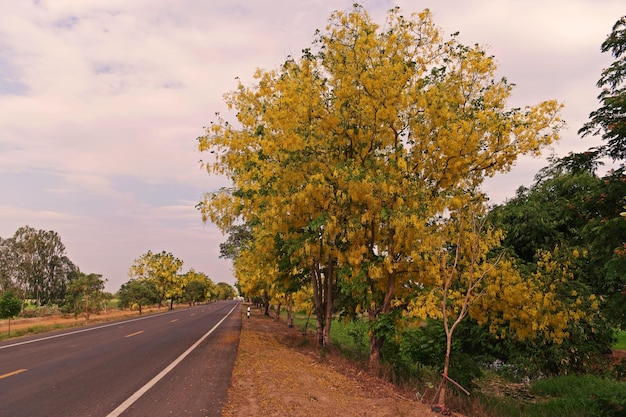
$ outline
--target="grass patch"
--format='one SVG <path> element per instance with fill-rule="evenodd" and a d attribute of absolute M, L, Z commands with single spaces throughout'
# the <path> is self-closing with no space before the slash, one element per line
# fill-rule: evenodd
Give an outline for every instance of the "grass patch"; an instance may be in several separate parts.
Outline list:
<path fill-rule="evenodd" d="M 622 331 L 617 332 L 617 340 L 613 347 L 614 349 L 621 350 L 626 350 L 626 331 L 622 330 Z"/>
<path fill-rule="evenodd" d="M 293 320 L 294 326 L 303 332 L 306 330 L 307 332 L 312 330 L 315 331 L 316 327 L 315 316 L 310 316 L 304 313 L 293 313 Z"/>
<path fill-rule="evenodd" d="M 55 330 L 70 328 L 79 326 L 83 323 L 58 323 L 60 324 L 46 325 L 35 325 L 20 329 L 15 330 L 11 329 L 10 338 L 7 331 L 0 332 L 0 341 L 5 340 L 11 338 L 11 339 L 29 335 L 39 334 L 49 332 Z"/>
<path fill-rule="evenodd" d="M 368 327 L 368 323 L 362 320 L 352 321 L 348 321 L 333 319 L 331 326 L 330 337 L 332 345 L 341 351 L 347 356 L 353 359 L 360 359 L 367 358 L 369 351 L 369 342 L 367 338 Z M 304 332 L 306 327 L 308 332 L 316 332 L 316 319 L 314 315 L 310 316 L 304 313 L 294 313 L 293 318 L 295 327 Z"/>
<path fill-rule="evenodd" d="M 333 320 L 331 327 L 331 331 L 330 335 L 333 345 L 339 349 L 350 358 L 359 360 L 367 358 L 369 354 L 368 325 L 370 324 L 362 320 L 352 320 L 348 321 L 342 320 Z"/>
<path fill-rule="evenodd" d="M 590 375 L 570 375 L 560 377 L 548 378 L 537 381 L 530 386 L 530 393 L 535 397 L 531 400 L 521 400 L 509 397 L 487 397 L 486 402 L 492 409 L 491 415 L 496 415 L 504 417 L 522 416 L 529 417 L 565 416 L 572 417 L 596 417 L 605 416 L 614 417 L 626 415 L 626 383 Z"/>

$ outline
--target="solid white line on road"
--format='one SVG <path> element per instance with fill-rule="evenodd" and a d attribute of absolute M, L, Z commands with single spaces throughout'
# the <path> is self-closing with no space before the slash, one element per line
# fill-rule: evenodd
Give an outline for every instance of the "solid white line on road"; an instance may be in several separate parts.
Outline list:
<path fill-rule="evenodd" d="M 105 417 L 118 417 L 135 402 L 173 369 L 187 356 L 224 322 L 229 315 L 239 306 L 238 302 L 222 319 L 188 349 L 158 374 L 121 404 L 114 410 Z"/>

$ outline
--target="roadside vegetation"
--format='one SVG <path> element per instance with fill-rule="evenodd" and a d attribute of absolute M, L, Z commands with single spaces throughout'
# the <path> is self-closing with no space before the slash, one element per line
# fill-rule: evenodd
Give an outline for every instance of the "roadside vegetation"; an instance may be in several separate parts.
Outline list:
<path fill-rule="evenodd" d="M 498 78 L 495 58 L 478 45 L 462 45 L 456 36 L 443 36 L 428 10 L 409 17 L 394 7 L 383 24 L 374 23 L 364 8 L 356 4 L 350 11 L 336 11 L 300 57 L 289 57 L 275 69 L 255 71 L 253 83 L 226 94 L 225 101 L 234 116 L 218 114 L 198 141 L 198 149 L 210 156 L 204 163 L 209 174 L 227 176 L 231 186 L 209 193 L 199 205 L 204 220 L 213 222 L 229 237 L 221 247 L 222 256 L 232 259 L 241 294 L 270 315 L 286 311 L 289 324 L 294 311 L 305 311 L 321 352 L 338 346 L 348 355 L 366 363 L 368 368 L 401 384 L 414 384 L 421 395 L 430 396 L 436 410 L 469 410 L 467 414 L 501 415 L 565 415 L 571 410 L 591 416 L 621 412 L 622 362 L 614 353 L 616 337 L 626 326 L 626 242 L 625 195 L 626 122 L 623 111 L 626 46 L 626 17 L 620 17 L 600 49 L 616 60 L 600 74 L 599 107 L 579 131 L 580 136 L 602 136 L 603 145 L 562 157 L 552 156 L 529 187 L 519 187 L 513 198 L 493 206 L 483 190 L 484 179 L 509 170 L 521 155 L 538 155 L 559 139 L 564 124 L 560 117 L 561 104 L 555 99 L 514 108 L 507 104 L 514 87 L 506 78 Z M 574 398 L 562 393 L 557 386 L 581 386 Z"/>
<path fill-rule="evenodd" d="M 192 270 L 182 273 L 183 262 L 168 252 L 153 253 L 149 251 L 135 260 L 129 269 L 129 280 L 114 294 L 104 291 L 106 280 L 99 274 L 81 272 L 79 268 L 67 258 L 60 236 L 54 231 L 37 230 L 27 225 L 17 230 L 12 237 L 0 240 L 0 326 L 0 338 L 4 337 L 4 321 L 6 320 L 6 337 L 29 333 L 35 333 L 48 330 L 37 326 L 15 333 L 11 332 L 11 320 L 15 318 L 26 318 L 58 316 L 81 318 L 88 322 L 95 316 L 106 315 L 107 310 L 126 309 L 142 313 L 144 307 L 155 305 L 158 309 L 165 308 L 173 309 L 174 305 L 182 303 L 190 305 L 209 301 L 231 299 L 236 295 L 235 288 L 225 282 L 215 283 L 205 274 Z"/>
<path fill-rule="evenodd" d="M 549 376 L 533 379 L 527 377 L 521 378 L 517 371 L 503 363 L 484 363 L 480 366 L 468 366 L 475 371 L 469 373 L 466 385 L 472 387 L 472 395 L 468 396 L 459 390 L 452 390 L 450 405 L 472 417 L 512 417 L 516 416 L 545 417 L 556 415 L 565 415 L 574 417 L 603 416 L 623 416 L 626 409 L 626 359 L 591 373 L 569 375 Z M 399 358 L 404 354 L 396 352 L 396 359 L 389 362 L 386 376 L 398 385 L 414 391 L 423 402 L 430 404 L 440 375 L 436 360 L 427 365 L 428 359 L 422 359 L 418 362 L 408 363 Z M 338 319 L 333 322 L 331 334 L 332 348 L 351 360 L 366 368 L 368 357 L 368 320 L 344 320 Z M 442 356 L 436 342 L 437 338 L 425 330 L 423 336 L 414 340 L 423 356 Z M 311 318 L 305 313 L 294 314 L 294 324 L 300 331 L 311 330 L 307 322 Z M 619 341 L 612 347 L 618 352 L 622 348 Z M 477 360 L 475 356 L 465 354 L 469 360 Z M 619 356 L 626 358 L 626 349 Z M 444 337 L 440 333 L 439 341 Z"/>

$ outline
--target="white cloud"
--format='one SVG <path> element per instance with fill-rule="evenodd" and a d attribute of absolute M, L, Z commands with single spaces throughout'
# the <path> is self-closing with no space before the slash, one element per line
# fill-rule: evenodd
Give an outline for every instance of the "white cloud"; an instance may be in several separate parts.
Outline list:
<path fill-rule="evenodd" d="M 72 260 L 87 272 L 103 273 L 113 291 L 124 281 L 131 262 L 147 250 L 168 250 L 185 261 L 185 266 L 232 280 L 227 261 L 218 259 L 219 244 L 224 238 L 214 226 L 203 225 L 194 206 L 204 193 L 225 185 L 225 179 L 210 177 L 199 166 L 195 139 L 218 111 L 226 113 L 222 95 L 236 87 L 235 76 L 248 83 L 255 68 L 276 68 L 288 55 L 299 56 L 302 49 L 311 46 L 316 28 L 323 29 L 332 10 L 352 8 L 352 1 L 301 0 L 218 1 L 200 2 L 193 0 L 97 0 L 86 2 L 68 0 L 8 1 L 0 15 L 0 182 L 6 200 L 0 208 L 0 236 L 7 237 L 24 224 L 59 232 Z M 564 115 L 570 126 L 554 149 L 558 155 L 586 149 L 594 142 L 578 139 L 576 132 L 597 104 L 595 82 L 611 58 L 599 53 L 599 46 L 623 10 L 623 1 L 564 0 L 547 2 L 538 0 L 497 2 L 483 0 L 391 1 L 361 1 L 376 22 L 383 24 L 385 12 L 397 4 L 406 16 L 429 6 L 437 23 L 447 33 L 460 31 L 463 42 L 485 44 L 500 64 L 500 74 L 517 84 L 511 105 L 524 105 L 555 97 L 566 104 Z M 546 159 L 524 158 L 504 179 L 496 178 L 488 184 L 495 202 L 512 196 L 518 185 L 528 185 Z"/>

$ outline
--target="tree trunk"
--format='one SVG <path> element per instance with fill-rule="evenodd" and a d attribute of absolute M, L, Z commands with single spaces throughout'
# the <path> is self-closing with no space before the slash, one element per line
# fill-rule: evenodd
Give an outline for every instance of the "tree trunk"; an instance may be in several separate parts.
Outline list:
<path fill-rule="evenodd" d="M 369 363 L 370 369 L 375 370 L 380 369 L 380 350 L 385 342 L 385 336 L 376 336 L 373 329 L 370 332 L 370 359 Z M 370 309 L 368 314 L 369 316 L 370 324 L 373 324 L 377 317 L 376 310 Z"/>
<path fill-rule="evenodd" d="M 369 365 L 371 369 L 380 369 L 380 352 L 385 340 L 385 335 L 376 335 L 373 329 L 374 322 L 380 315 L 389 313 L 391 310 L 391 303 L 395 286 L 395 274 L 391 273 L 389 276 L 387 283 L 387 287 L 383 303 L 379 309 L 373 308 L 368 309 L 368 317 L 370 321 L 371 330 L 370 331 L 370 346 Z"/>
<path fill-rule="evenodd" d="M 332 260 L 329 260 L 329 264 L 327 266 L 327 272 L 323 276 L 324 287 L 325 303 L 326 310 L 325 313 L 325 324 L 323 334 L 323 347 L 326 348 L 330 347 L 331 344 L 330 339 L 330 332 L 332 320 L 333 306 L 333 279 L 334 269 Z"/>
<path fill-rule="evenodd" d="M 324 323 L 325 325 L 324 315 L 325 309 L 323 305 L 323 297 L 320 272 L 318 265 L 314 259 L 311 265 L 311 282 L 313 291 L 316 317 L 316 334 L 318 347 L 324 347 Z"/>
<path fill-rule="evenodd" d="M 276 308 L 275 321 L 279 321 L 280 319 L 280 315 L 282 303 L 279 302 Z"/>
<path fill-rule="evenodd" d="M 293 298 L 291 293 L 287 297 L 287 324 L 289 328 L 293 328 Z"/>
<path fill-rule="evenodd" d="M 446 387 L 449 368 L 451 349 L 451 340 L 452 334 L 446 327 L 446 353 L 445 357 L 441 387 L 438 400 L 439 404 L 445 409 Z"/>
<path fill-rule="evenodd" d="M 317 328 L 317 343 L 319 348 L 326 348 L 330 346 L 330 333 L 332 318 L 333 307 L 334 277 L 334 260 L 329 257 L 324 272 L 320 267 L 321 263 L 319 259 L 313 259 L 311 266 L 311 281 L 314 297 Z"/>

